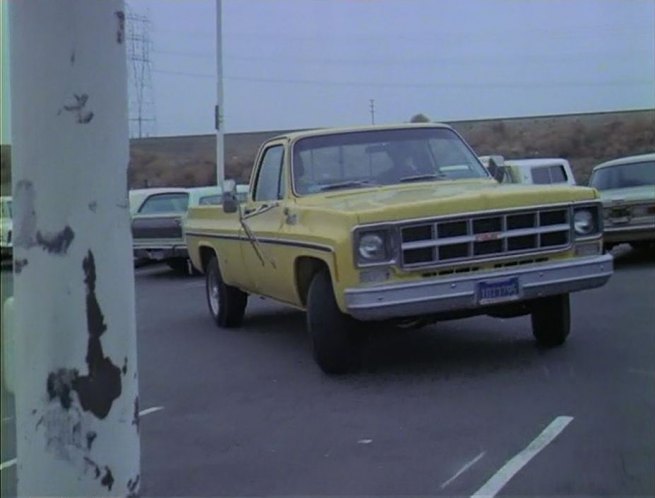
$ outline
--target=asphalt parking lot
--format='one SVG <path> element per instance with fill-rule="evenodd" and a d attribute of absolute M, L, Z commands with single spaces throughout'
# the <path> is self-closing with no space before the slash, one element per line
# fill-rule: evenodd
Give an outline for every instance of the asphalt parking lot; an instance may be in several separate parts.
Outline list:
<path fill-rule="evenodd" d="M 655 257 L 622 247 L 616 249 L 616 273 L 605 287 L 572 296 L 572 333 L 565 347 L 548 351 L 535 347 L 527 318 L 501 320 L 484 317 L 442 323 L 416 331 L 387 329 L 375 335 L 368 344 L 362 373 L 329 378 L 315 365 L 304 329 L 304 314 L 269 301 L 251 297 L 242 329 L 218 330 L 207 313 L 202 278 L 178 276 L 162 265 L 138 269 L 136 283 L 141 406 L 148 411 L 142 417 L 142 496 L 348 495 L 353 496 L 394 495 L 431 496 L 514 495 L 537 496 L 592 495 L 655 496 L 655 326 Z M 14 458 L 12 397 L 3 391 L 2 465 Z M 15 465 L 2 468 L 2 496 L 15 492 Z M 3 293 L 10 291 L 10 272 L 2 271 Z"/>

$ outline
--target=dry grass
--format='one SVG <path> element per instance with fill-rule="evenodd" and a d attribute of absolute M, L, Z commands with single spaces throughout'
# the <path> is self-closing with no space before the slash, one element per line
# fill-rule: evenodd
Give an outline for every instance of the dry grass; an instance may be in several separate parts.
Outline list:
<path fill-rule="evenodd" d="M 450 124 L 464 136 L 479 155 L 501 154 L 508 158 L 561 157 L 569 160 L 579 183 L 585 184 L 592 167 L 600 162 L 618 157 L 655 151 L 655 110 L 495 120 L 454 122 Z M 215 164 L 216 144 L 214 135 L 139 139 L 131 141 L 128 181 L 130 188 L 149 186 L 199 186 L 216 184 Z M 247 183 L 258 147 L 267 139 L 284 131 L 229 134 L 225 135 L 225 160 L 226 176 Z M 11 188 L 8 146 L 2 146 L 2 193 Z"/>

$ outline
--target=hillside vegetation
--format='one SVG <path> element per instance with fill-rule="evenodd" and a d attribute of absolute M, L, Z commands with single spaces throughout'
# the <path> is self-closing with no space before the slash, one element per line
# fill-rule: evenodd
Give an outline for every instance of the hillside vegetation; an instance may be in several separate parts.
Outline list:
<path fill-rule="evenodd" d="M 655 110 L 621 112 L 454 122 L 449 123 L 463 136 L 479 155 L 500 154 L 508 158 L 559 157 L 568 159 L 571 163 L 578 183 L 585 184 L 592 167 L 601 162 L 619 157 L 655 151 Z M 136 139 L 131 141 L 128 180 L 130 188 L 165 186 L 198 186 L 216 184 L 215 164 L 216 142 L 214 135 Z M 285 131 L 225 134 L 225 176 L 247 183 L 257 150 L 265 140 Z M 2 146 L 2 188 L 5 193 L 10 187 L 10 161 L 8 147 Z"/>

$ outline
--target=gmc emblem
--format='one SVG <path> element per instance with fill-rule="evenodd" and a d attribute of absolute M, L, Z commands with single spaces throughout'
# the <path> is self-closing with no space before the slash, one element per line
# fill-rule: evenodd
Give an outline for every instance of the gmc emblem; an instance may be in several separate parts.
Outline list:
<path fill-rule="evenodd" d="M 490 232 L 488 233 L 484 233 L 476 235 L 476 240 L 477 242 L 481 242 L 493 240 L 496 240 L 500 238 L 500 232 Z"/>

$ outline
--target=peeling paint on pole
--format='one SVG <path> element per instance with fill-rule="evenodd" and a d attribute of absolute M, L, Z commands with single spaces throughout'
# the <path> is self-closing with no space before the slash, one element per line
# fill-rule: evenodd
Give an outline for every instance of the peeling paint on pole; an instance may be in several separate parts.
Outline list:
<path fill-rule="evenodd" d="M 59 0 L 55 2 L 13 2 L 9 3 L 12 104 L 12 151 L 14 206 L 14 306 L 16 337 L 16 399 L 18 495 L 25 496 L 136 496 L 140 482 L 138 425 L 133 412 L 138 405 L 134 279 L 127 193 L 128 135 L 124 5 L 122 1 Z"/>

